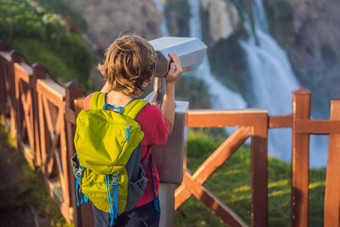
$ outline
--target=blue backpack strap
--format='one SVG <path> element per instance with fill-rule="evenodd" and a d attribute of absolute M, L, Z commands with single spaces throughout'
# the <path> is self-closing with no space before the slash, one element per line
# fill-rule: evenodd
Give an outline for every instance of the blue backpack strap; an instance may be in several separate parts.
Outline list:
<path fill-rule="evenodd" d="M 110 226 L 112 226 L 115 224 L 114 221 L 118 216 L 118 176 L 117 174 L 113 174 L 112 177 L 112 199 L 111 196 L 110 179 L 109 175 L 105 175 L 105 182 L 106 186 L 107 198 L 109 204 L 110 212 L 110 217 L 111 221 L 110 222 Z M 113 202 L 112 200 L 113 198 Z"/>
<path fill-rule="evenodd" d="M 150 170 L 151 174 L 152 186 L 154 198 L 154 204 L 155 208 L 159 213 L 160 211 L 160 207 L 158 199 L 156 193 L 154 179 L 153 175 L 153 171 L 152 162 L 153 162 L 152 158 L 152 154 L 150 154 Z"/>
<path fill-rule="evenodd" d="M 110 226 L 113 226 L 114 224 L 114 216 L 113 205 L 111 197 L 110 182 L 109 175 L 105 175 L 105 181 L 107 190 L 108 204 L 109 204 L 110 216 L 111 221 Z"/>
<path fill-rule="evenodd" d="M 105 108 L 108 107 L 112 109 L 118 109 L 119 110 L 119 114 L 123 115 L 122 114 L 123 112 L 123 108 L 119 106 L 117 107 L 115 107 L 110 104 L 104 104 L 102 108 L 103 110 L 107 109 Z"/>
<path fill-rule="evenodd" d="M 78 206 L 84 202 L 81 192 L 79 192 L 79 188 L 80 182 L 82 178 L 83 170 L 84 172 L 84 167 L 81 165 L 76 174 L 77 178 L 76 179 L 76 194 L 77 206 L 80 207 Z M 88 200 L 86 196 L 87 202 Z"/>
<path fill-rule="evenodd" d="M 112 182 L 113 198 L 113 208 L 114 218 L 116 219 L 118 215 L 118 176 L 117 174 L 113 174 L 112 177 Z"/>

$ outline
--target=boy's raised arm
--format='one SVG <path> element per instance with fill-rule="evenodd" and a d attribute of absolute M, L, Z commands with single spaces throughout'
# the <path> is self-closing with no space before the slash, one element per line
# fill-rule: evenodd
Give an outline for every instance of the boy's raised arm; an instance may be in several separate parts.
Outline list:
<path fill-rule="evenodd" d="M 170 69 L 165 79 L 166 81 L 166 89 L 163 101 L 162 108 L 162 112 L 164 117 L 168 120 L 169 124 L 169 134 L 173 133 L 172 132 L 175 118 L 175 86 L 176 82 L 179 77 L 183 72 L 183 69 L 182 69 L 180 60 L 176 53 L 171 52 L 173 53 L 169 53 L 169 57 L 174 61 L 170 64 Z"/>

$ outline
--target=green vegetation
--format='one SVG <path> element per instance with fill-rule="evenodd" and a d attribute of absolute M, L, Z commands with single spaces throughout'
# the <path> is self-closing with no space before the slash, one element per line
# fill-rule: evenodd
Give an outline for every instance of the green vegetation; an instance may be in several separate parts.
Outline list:
<path fill-rule="evenodd" d="M 165 13 L 165 15 L 167 19 L 167 26 L 169 30 L 170 35 L 175 36 L 189 36 L 189 20 L 191 16 L 190 9 L 189 5 L 187 0 L 166 0 Z"/>
<path fill-rule="evenodd" d="M 237 92 L 243 94 L 247 85 L 247 74 L 246 60 L 242 49 L 238 42 L 238 34 L 234 34 L 226 39 L 221 39 L 213 46 L 208 49 L 209 61 L 211 65 L 212 72 L 216 74 L 220 81 L 226 85 L 231 89 Z"/>
<path fill-rule="evenodd" d="M 251 220 L 251 204 L 250 197 L 251 189 L 250 182 L 251 178 L 250 171 L 250 150 L 247 144 L 234 153 L 220 169 L 214 173 L 204 185 L 214 193 L 241 217 L 246 223 L 250 224 Z M 289 163 L 284 162 L 269 156 L 268 172 L 269 218 L 269 226 L 286 226 L 290 224 L 291 167 Z M 176 226 L 224 226 L 220 219 L 200 202 L 196 198 L 192 196 L 175 213 Z M 194 172 L 203 162 L 224 140 L 222 137 L 218 137 L 205 134 L 199 131 L 189 131 L 188 146 L 188 158 L 187 165 L 190 170 Z M 325 180 L 325 169 L 311 169 L 310 174 L 310 192 L 309 223 L 315 226 L 323 226 L 323 204 Z"/>
<path fill-rule="evenodd" d="M 0 0 L 0 40 L 3 40 L 10 49 L 17 49 L 27 57 L 32 63 L 38 61 L 44 64 L 52 73 L 56 77 L 63 83 L 70 80 L 74 80 L 83 84 L 85 88 L 88 88 L 88 79 L 91 66 L 91 57 L 89 48 L 83 39 L 78 35 L 68 31 L 66 22 L 58 15 L 50 12 L 39 6 L 33 0 Z"/>
<path fill-rule="evenodd" d="M 60 0 L 33 0 L 37 2 L 41 5 L 41 6 L 48 10 L 57 14 L 60 14 L 65 19 L 72 30 L 79 32 L 79 30 L 82 32 L 86 32 L 87 28 L 87 24 L 85 20 L 77 13 L 72 10 Z"/>
<path fill-rule="evenodd" d="M 212 107 L 210 100 L 211 96 L 208 92 L 208 87 L 206 83 L 202 80 L 194 76 L 190 75 L 185 75 L 185 74 L 181 76 L 176 84 L 176 100 L 187 101 L 191 102 L 190 103 L 190 109 L 208 109 Z"/>
<path fill-rule="evenodd" d="M 0 206 L 0 226 L 36 226 L 34 220 L 35 218 L 41 226 L 73 226 L 67 223 L 61 214 L 59 209 L 55 202 L 51 198 L 45 186 L 42 182 L 42 176 L 32 169 L 27 163 L 23 154 L 17 151 L 14 145 L 15 143 L 14 139 L 9 136 L 8 132 L 0 121 Z M 35 217 L 32 214 L 35 213 Z"/>

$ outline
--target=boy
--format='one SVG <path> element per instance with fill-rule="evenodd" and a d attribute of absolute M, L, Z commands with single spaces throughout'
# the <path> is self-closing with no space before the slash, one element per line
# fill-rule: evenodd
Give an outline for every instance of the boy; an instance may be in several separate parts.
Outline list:
<path fill-rule="evenodd" d="M 157 56 L 153 48 L 148 41 L 137 35 L 133 34 L 129 34 L 121 37 L 114 41 L 107 50 L 105 62 L 98 65 L 98 69 L 107 81 L 101 91 L 106 94 L 106 103 L 118 107 L 124 107 L 132 100 L 140 96 L 151 81 L 155 70 Z M 172 60 L 169 71 L 166 77 L 166 88 L 161 111 L 157 106 L 150 104 L 144 107 L 139 113 L 135 119 L 140 125 L 144 135 L 142 142 L 141 164 L 144 165 L 150 157 L 152 145 L 162 146 L 166 144 L 168 136 L 172 131 L 175 117 L 175 103 L 174 99 L 175 83 L 183 71 L 179 57 L 174 53 L 169 53 L 169 56 Z M 148 182 L 144 194 L 139 200 L 135 208 L 130 211 L 122 213 L 115 221 L 115 226 L 159 226 L 160 213 L 155 209 L 150 166 L 146 164 L 145 171 Z M 110 222 L 110 214 L 98 209 L 93 205 L 96 226 L 109 226 Z M 153 161 L 152 166 L 156 195 L 158 195 L 159 181 L 159 177 L 157 169 Z M 84 99 L 84 108 L 88 110 L 92 94 L 91 94 Z"/>

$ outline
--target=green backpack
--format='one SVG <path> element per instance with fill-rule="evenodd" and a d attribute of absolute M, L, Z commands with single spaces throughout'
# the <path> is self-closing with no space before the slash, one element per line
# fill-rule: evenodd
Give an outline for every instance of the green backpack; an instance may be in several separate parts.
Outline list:
<path fill-rule="evenodd" d="M 143 194 L 147 183 L 143 167 L 140 163 L 141 155 L 141 144 L 144 134 L 141 130 L 140 125 L 134 120 L 137 115 L 149 102 L 138 99 L 131 101 L 125 108 L 115 107 L 105 103 L 105 93 L 95 92 L 91 98 L 89 110 L 82 110 L 79 114 L 76 121 L 76 131 L 74 141 L 76 150 L 76 154 L 72 159 L 76 177 L 77 206 L 89 200 L 99 209 L 110 214 L 111 218 L 111 226 L 119 213 L 133 209 L 140 198 Z M 119 113 L 106 110 L 107 106 L 113 109 L 119 109 Z M 81 193 L 78 191 L 80 186 Z"/>

